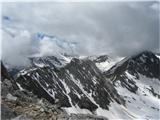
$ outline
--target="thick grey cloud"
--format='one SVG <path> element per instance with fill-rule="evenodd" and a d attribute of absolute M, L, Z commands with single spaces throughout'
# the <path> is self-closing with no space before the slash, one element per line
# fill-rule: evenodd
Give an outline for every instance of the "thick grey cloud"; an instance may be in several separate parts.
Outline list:
<path fill-rule="evenodd" d="M 73 3 L 46 3 L 6 3 L 2 4 L 2 15 L 8 16 L 12 19 L 18 23 L 14 24 L 21 28 L 29 30 L 32 33 L 43 32 L 47 34 L 54 35 L 69 41 L 76 41 L 78 44 L 76 50 L 78 54 L 84 54 L 88 55 L 99 54 L 129 55 L 142 50 L 157 50 L 159 46 L 159 28 L 159 17 L 158 2 L 95 2 Z M 31 44 L 35 40 L 31 40 L 29 44 Z M 26 49 L 31 49 L 29 45 Z M 14 42 L 21 42 L 18 40 Z M 9 42 L 4 44 L 10 44 Z"/>

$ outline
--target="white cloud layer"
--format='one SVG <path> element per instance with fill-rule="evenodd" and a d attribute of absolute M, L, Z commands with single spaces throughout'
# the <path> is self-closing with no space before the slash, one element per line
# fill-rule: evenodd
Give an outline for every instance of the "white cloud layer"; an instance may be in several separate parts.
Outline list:
<path fill-rule="evenodd" d="M 159 46 L 159 17 L 158 2 L 99 2 L 77 3 L 66 3 L 45 2 L 41 3 L 2 3 L 2 15 L 7 16 L 13 21 L 12 26 L 19 28 L 28 30 L 32 34 L 39 32 L 42 32 L 51 35 L 55 35 L 70 42 L 77 42 L 76 51 L 79 54 L 93 55 L 94 54 L 103 54 L 126 55 L 130 55 L 138 51 L 145 50 L 157 50 Z M 6 38 L 6 34 L 3 34 L 2 43 L 2 51 L 3 55 L 8 56 L 13 56 L 12 59 L 16 59 L 18 56 L 23 58 L 29 55 L 35 50 L 34 53 L 38 52 L 44 55 L 50 55 L 55 52 L 59 52 L 56 47 L 52 41 L 48 40 L 38 42 L 28 36 L 20 36 L 20 38 Z M 7 24 L 9 23 L 2 22 L 2 26 L 4 26 L 3 24 Z"/>

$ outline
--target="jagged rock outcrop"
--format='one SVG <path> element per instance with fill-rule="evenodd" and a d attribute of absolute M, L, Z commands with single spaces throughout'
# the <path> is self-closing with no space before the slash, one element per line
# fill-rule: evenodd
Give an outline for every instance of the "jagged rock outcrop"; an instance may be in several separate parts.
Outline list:
<path fill-rule="evenodd" d="M 138 88 L 135 83 L 132 79 L 128 79 L 125 73 L 127 71 L 132 75 L 136 77 L 137 79 L 139 78 L 139 74 L 143 75 L 150 78 L 156 78 L 160 80 L 160 62 L 159 58 L 157 58 L 154 54 L 154 53 L 147 51 L 145 51 L 141 53 L 140 54 L 129 57 L 124 59 L 115 65 L 109 70 L 103 73 L 106 77 L 110 79 L 114 82 L 116 82 L 116 80 L 120 80 L 121 84 L 127 88 L 129 90 L 133 92 L 136 92 Z"/>
<path fill-rule="evenodd" d="M 104 62 L 108 60 L 109 58 L 110 57 L 106 55 L 102 55 L 98 57 L 95 57 L 97 58 L 93 60 L 93 62 L 98 63 Z"/>
<path fill-rule="evenodd" d="M 140 54 L 129 57 L 126 58 L 121 61 L 115 65 L 109 70 L 105 72 L 104 73 L 105 76 L 111 76 L 112 74 L 119 75 L 125 71 L 126 70 L 130 71 L 132 73 L 130 74 L 135 74 L 136 76 L 136 73 L 139 73 L 144 75 L 148 77 L 155 78 L 159 78 L 160 80 L 159 66 L 160 68 L 159 64 L 160 62 L 159 58 L 156 57 L 155 54 L 149 51 L 145 51 L 141 53 Z"/>
<path fill-rule="evenodd" d="M 23 119 L 32 120 L 38 120 L 36 119 L 42 120 L 46 120 L 50 119 L 55 120 L 57 119 L 59 114 L 64 113 L 55 105 L 53 105 L 44 99 L 38 99 L 37 96 L 30 92 L 21 88 L 20 90 L 19 87 L 16 82 L 8 72 L 3 63 L 1 63 L 2 68 L 1 66 L 2 75 L 1 73 L 2 78 L 1 87 L 1 118 L 4 120 L 16 119 L 17 120 Z"/>

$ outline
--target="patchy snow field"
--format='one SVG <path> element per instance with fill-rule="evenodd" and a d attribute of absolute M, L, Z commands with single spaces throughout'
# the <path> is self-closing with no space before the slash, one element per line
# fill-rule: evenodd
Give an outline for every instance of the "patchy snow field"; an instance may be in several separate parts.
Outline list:
<path fill-rule="evenodd" d="M 156 120 L 160 119 L 160 99 L 156 96 L 154 96 L 150 90 L 153 88 L 154 92 L 158 94 L 159 94 L 160 90 L 159 88 L 160 84 L 160 80 L 152 78 L 149 78 L 139 74 L 140 78 L 138 79 L 134 79 L 136 78 L 127 72 L 126 73 L 127 77 L 135 81 L 137 86 L 138 86 L 138 90 L 136 94 L 132 92 L 131 92 L 127 89 L 122 87 L 119 82 L 120 81 L 117 81 L 116 86 L 116 88 L 118 92 L 126 101 L 126 108 L 130 113 L 134 113 L 135 114 L 137 119 Z"/>

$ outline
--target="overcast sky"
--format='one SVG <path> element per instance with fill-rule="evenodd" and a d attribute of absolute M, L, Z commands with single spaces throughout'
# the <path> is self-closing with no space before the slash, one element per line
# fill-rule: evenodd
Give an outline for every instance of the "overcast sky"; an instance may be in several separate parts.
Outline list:
<path fill-rule="evenodd" d="M 2 3 L 2 15 L 7 16 L 14 21 L 13 25 L 20 28 L 25 29 L 32 33 L 42 32 L 51 35 L 55 35 L 59 37 L 68 41 L 73 41 L 78 43 L 76 50 L 77 54 L 86 55 L 105 54 L 109 54 L 125 56 L 133 54 L 138 51 L 147 50 L 158 50 L 159 44 L 159 23 L 159 19 L 158 2 L 91 2 L 69 3 L 56 3 L 52 2 L 48 3 L 26 3 Z M 9 39 L 4 32 L 2 40 L 2 52 L 4 56 L 8 56 L 15 55 L 14 59 L 18 58 L 15 54 L 20 55 L 14 51 L 24 51 L 25 55 L 18 56 L 21 59 L 30 54 L 31 50 L 35 50 L 40 48 L 36 43 L 34 39 L 30 39 L 30 37 L 26 35 L 15 40 Z M 17 48 L 13 51 L 13 47 Z M 2 21 L 2 27 L 4 24 Z"/>

